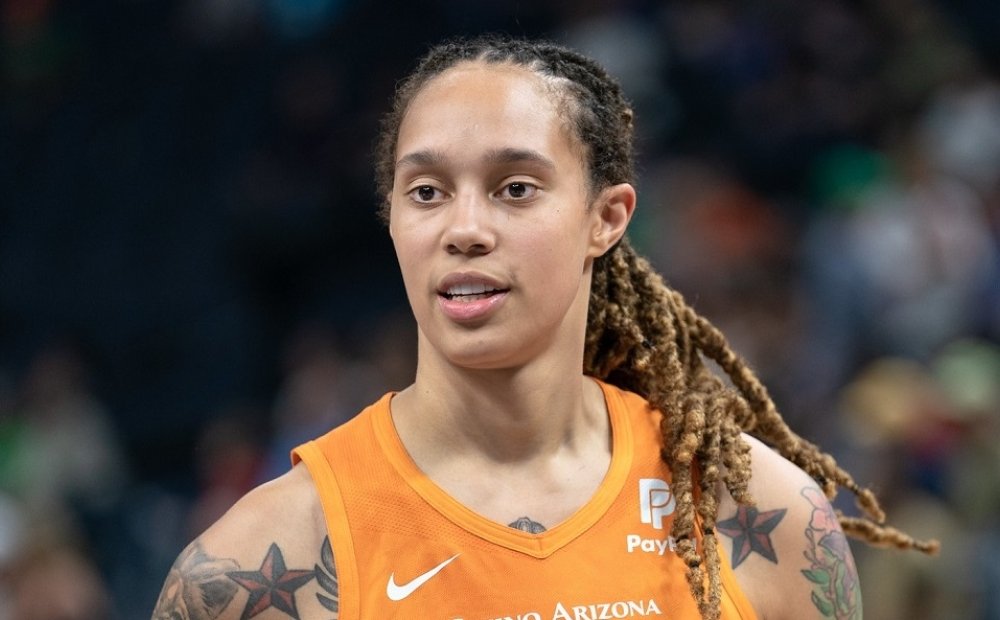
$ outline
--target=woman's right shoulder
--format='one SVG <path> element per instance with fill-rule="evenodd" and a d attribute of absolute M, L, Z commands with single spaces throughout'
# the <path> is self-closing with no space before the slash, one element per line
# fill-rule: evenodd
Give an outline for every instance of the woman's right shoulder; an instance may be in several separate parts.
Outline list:
<path fill-rule="evenodd" d="M 180 617 L 203 620 L 220 620 L 251 617 L 272 606 L 294 617 L 315 617 L 308 609 L 325 602 L 323 613 L 330 617 L 331 606 L 336 607 L 336 576 L 333 572 L 324 518 L 317 492 L 305 467 L 300 464 L 284 475 L 253 490 L 236 503 L 227 513 L 183 550 L 169 571 L 153 615 L 154 620 Z"/>
<path fill-rule="evenodd" d="M 259 486 L 240 499 L 229 511 L 198 538 L 205 545 L 226 550 L 238 555 L 248 548 L 254 552 L 259 545 L 259 540 L 266 539 L 279 542 L 288 547 L 304 544 L 309 545 L 317 539 L 321 540 L 326 531 L 322 508 L 316 488 L 305 466 L 300 463 L 283 475 Z"/>

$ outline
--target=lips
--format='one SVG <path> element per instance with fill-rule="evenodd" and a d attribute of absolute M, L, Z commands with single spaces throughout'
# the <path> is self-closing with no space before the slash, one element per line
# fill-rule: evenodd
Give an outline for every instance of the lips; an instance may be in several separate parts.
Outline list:
<path fill-rule="evenodd" d="M 454 320 L 464 322 L 486 318 L 500 305 L 507 296 L 509 289 L 500 282 L 483 274 L 467 273 L 457 273 L 446 276 L 438 286 L 439 305 L 445 315 Z"/>
<path fill-rule="evenodd" d="M 482 299 L 500 292 L 504 292 L 504 289 L 497 288 L 481 283 L 469 283 L 452 286 L 440 294 L 449 299 L 456 299 L 462 301 L 468 301 Z"/>
<path fill-rule="evenodd" d="M 498 281 L 485 275 L 473 273 L 454 273 L 447 276 L 441 281 L 437 289 L 439 295 L 448 299 L 465 300 L 474 300 L 509 291 L 509 288 Z"/>

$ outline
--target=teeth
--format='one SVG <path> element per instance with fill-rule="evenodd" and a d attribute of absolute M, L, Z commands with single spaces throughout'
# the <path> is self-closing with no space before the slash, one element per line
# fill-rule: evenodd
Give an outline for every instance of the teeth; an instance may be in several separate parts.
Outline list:
<path fill-rule="evenodd" d="M 461 284 L 449 287 L 446 294 L 454 296 L 459 295 L 480 295 L 484 293 L 488 290 L 492 291 L 492 288 L 488 289 L 483 283 L 468 283 L 466 284 Z"/>
<path fill-rule="evenodd" d="M 476 301 L 482 299 L 490 297 L 490 295 L 486 294 L 478 294 L 474 295 L 465 295 L 461 297 L 461 301 L 466 302 Z"/>

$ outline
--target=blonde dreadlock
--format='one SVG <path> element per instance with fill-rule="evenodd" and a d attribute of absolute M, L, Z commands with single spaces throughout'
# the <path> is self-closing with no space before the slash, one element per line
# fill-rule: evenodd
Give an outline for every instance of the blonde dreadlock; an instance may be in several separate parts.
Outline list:
<path fill-rule="evenodd" d="M 790 430 L 779 414 L 765 387 L 709 321 L 695 312 L 624 239 L 609 252 L 595 261 L 590 299 L 583 372 L 639 394 L 662 412 L 662 457 L 671 470 L 677 504 L 672 534 L 678 540 L 678 552 L 688 568 L 688 582 L 704 619 L 716 620 L 720 615 L 721 596 L 719 544 L 715 532 L 718 509 L 717 487 L 721 483 L 739 504 L 753 503 L 747 489 L 751 473 L 750 450 L 741 433 L 750 432 L 809 474 L 832 501 L 841 486 L 854 494 L 864 517 L 838 516 L 845 533 L 876 545 L 934 552 L 937 544 L 918 541 L 884 524 L 884 514 L 872 491 L 860 487 L 831 457 Z M 447 42 L 433 48 L 397 89 L 393 109 L 384 119 L 377 151 L 376 172 L 382 217 L 387 221 L 399 126 L 412 99 L 428 81 L 463 61 L 520 65 L 555 80 L 569 108 L 573 132 L 584 148 L 592 193 L 616 183 L 634 183 L 632 112 L 616 81 L 591 59 L 558 45 L 488 36 Z M 704 358 L 712 360 L 728 375 L 733 387 L 729 387 L 704 364 Z M 698 523 L 703 533 L 699 552 L 696 530 Z"/>
<path fill-rule="evenodd" d="M 678 551 L 689 568 L 688 579 L 704 619 L 715 619 L 719 616 L 720 578 L 718 542 L 714 531 L 718 508 L 715 487 L 720 480 L 738 503 L 752 503 L 747 487 L 750 476 L 750 449 L 742 437 L 742 431 L 750 431 L 815 479 L 831 501 L 841 486 L 854 494 L 864 517 L 838 516 L 845 533 L 875 545 L 934 552 L 938 543 L 917 541 L 901 531 L 882 525 L 885 515 L 872 491 L 860 487 L 830 456 L 796 434 L 783 422 L 766 390 L 744 361 L 731 349 L 718 329 L 687 305 L 680 294 L 666 286 L 658 274 L 624 241 L 596 262 L 591 293 L 584 366 L 584 372 L 641 394 L 664 414 L 661 426 L 664 448 L 662 456 L 671 469 L 677 506 L 672 534 L 678 541 Z M 726 373 L 735 387 L 728 387 L 707 369 L 701 356 L 715 361 Z M 695 522 L 701 520 L 704 554 L 699 553 L 695 540 Z M 694 487 L 694 471 L 699 472 L 697 491 Z M 708 592 L 704 586 L 707 572 Z"/>

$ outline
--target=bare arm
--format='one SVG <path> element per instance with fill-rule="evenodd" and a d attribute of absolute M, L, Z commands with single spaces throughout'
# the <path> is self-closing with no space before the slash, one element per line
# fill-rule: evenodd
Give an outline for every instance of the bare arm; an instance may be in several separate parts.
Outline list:
<path fill-rule="evenodd" d="M 748 439 L 752 446 L 753 474 L 750 490 L 757 503 L 753 506 L 739 506 L 724 493 L 717 529 L 738 581 L 762 620 L 801 619 L 861 620 L 862 616 L 861 592 L 853 556 L 831 506 L 814 481 L 796 467 L 756 440 Z"/>
<path fill-rule="evenodd" d="M 169 572 L 152 616 L 153 620 L 213 620 L 246 619 L 272 609 L 282 612 L 274 617 L 337 619 L 339 597 L 333 556 L 321 511 L 304 467 L 298 467 L 287 475 L 255 490 L 242 499 L 220 520 L 182 552 Z"/>

